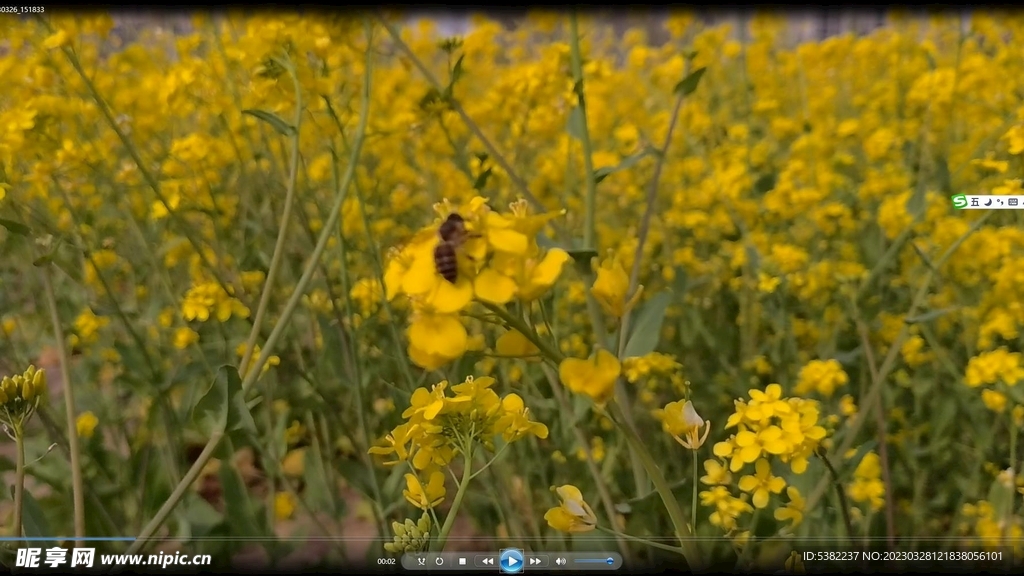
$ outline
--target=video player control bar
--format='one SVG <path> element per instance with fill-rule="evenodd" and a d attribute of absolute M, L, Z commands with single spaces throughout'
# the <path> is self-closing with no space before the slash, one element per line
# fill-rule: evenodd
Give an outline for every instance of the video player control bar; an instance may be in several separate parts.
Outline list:
<path fill-rule="evenodd" d="M 509 574 L 527 572 L 531 569 L 577 571 L 616 570 L 622 567 L 622 559 L 620 554 L 611 552 L 526 552 L 519 549 L 507 549 L 492 553 L 467 552 L 408 553 L 403 555 L 401 562 L 403 569 L 418 571 L 444 571 L 457 570 L 480 571 L 493 571 Z"/>

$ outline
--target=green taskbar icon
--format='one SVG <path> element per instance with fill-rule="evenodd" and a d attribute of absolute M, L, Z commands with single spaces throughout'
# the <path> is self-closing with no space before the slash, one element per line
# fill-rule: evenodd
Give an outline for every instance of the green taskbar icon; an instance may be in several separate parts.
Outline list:
<path fill-rule="evenodd" d="M 951 197 L 953 205 L 955 209 L 963 209 L 967 207 L 968 203 L 967 196 L 963 194 L 958 194 Z"/>

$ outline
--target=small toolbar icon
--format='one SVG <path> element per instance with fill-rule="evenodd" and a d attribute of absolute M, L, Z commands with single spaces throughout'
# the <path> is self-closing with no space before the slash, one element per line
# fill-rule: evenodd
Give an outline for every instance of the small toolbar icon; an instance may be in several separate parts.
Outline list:
<path fill-rule="evenodd" d="M 556 565 L 560 565 L 558 566 L 565 565 L 567 562 L 566 558 L 559 557 L 555 559 L 555 561 Z"/>
<path fill-rule="evenodd" d="M 533 566 L 538 565 L 542 563 L 542 559 L 534 557 L 530 557 L 528 561 L 528 565 Z"/>

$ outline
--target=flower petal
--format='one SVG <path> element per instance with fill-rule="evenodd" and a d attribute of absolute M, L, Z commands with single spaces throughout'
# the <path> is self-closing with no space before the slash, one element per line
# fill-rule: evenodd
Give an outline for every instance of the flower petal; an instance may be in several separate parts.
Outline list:
<path fill-rule="evenodd" d="M 477 297 L 481 300 L 495 304 L 504 304 L 512 300 L 515 295 L 517 288 L 514 280 L 489 268 L 484 270 L 474 279 L 474 290 Z"/>

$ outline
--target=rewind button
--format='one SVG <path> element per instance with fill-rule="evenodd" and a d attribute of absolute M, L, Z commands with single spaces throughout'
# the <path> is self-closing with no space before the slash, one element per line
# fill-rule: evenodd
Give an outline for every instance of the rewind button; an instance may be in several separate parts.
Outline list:
<path fill-rule="evenodd" d="M 478 567 L 492 567 L 492 568 L 497 566 L 497 555 L 492 554 L 490 555 L 476 555 L 475 560 L 475 565 Z"/>

